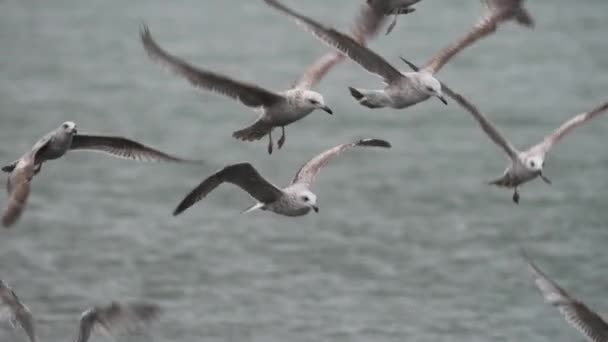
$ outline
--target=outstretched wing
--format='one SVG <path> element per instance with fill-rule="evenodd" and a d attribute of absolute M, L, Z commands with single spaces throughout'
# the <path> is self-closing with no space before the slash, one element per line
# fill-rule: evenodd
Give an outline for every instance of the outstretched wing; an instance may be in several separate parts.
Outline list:
<path fill-rule="evenodd" d="M 23 329 L 31 342 L 37 342 L 35 331 L 34 319 L 30 311 L 20 300 L 13 290 L 4 282 L 0 279 L 0 304 L 6 306 L 12 319 L 16 320 Z"/>
<path fill-rule="evenodd" d="M 84 135 L 78 134 L 73 136 L 72 143 L 70 147 L 71 150 L 89 150 L 107 153 L 120 158 L 129 159 L 139 161 L 172 162 L 190 162 L 188 160 L 165 153 L 135 141 L 122 137 L 91 135 Z"/>
<path fill-rule="evenodd" d="M 498 130 L 486 117 L 483 113 L 479 111 L 476 107 L 462 96 L 452 90 L 444 84 L 442 82 L 442 88 L 445 93 L 471 114 L 472 114 L 488 137 L 496 144 L 504 150 L 507 154 L 513 160 L 517 158 L 517 150 L 512 145 Z"/>
<path fill-rule="evenodd" d="M 363 139 L 356 142 L 339 145 L 327 150 L 316 156 L 304 164 L 299 170 L 293 180 L 291 184 L 300 183 L 310 186 L 319 172 L 321 168 L 325 166 L 328 162 L 336 157 L 349 148 L 361 146 L 390 148 L 391 146 L 389 142 L 379 139 Z"/>
<path fill-rule="evenodd" d="M 519 18 L 520 14 L 525 13 L 527 18 L 531 18 L 522 6 L 523 0 L 484 0 L 488 10 L 481 18 L 475 26 L 463 37 L 455 41 L 446 48 L 442 50 L 434 56 L 431 59 L 423 69 L 431 73 L 436 73 L 451 59 L 460 52 L 477 41 L 495 32 L 499 24 L 506 21 Z"/>
<path fill-rule="evenodd" d="M 81 318 L 77 342 L 86 342 L 93 331 L 99 331 L 107 335 L 116 336 L 123 334 L 131 334 L 141 329 L 143 325 L 159 317 L 161 310 L 158 305 L 149 303 L 125 303 L 113 302 L 107 306 L 94 308 L 84 312 Z"/>
<path fill-rule="evenodd" d="M 2 224 L 5 228 L 9 228 L 18 221 L 26 207 L 31 187 L 31 181 L 35 173 L 35 151 L 30 151 L 19 160 L 8 178 L 7 183 L 8 200 L 2 215 Z"/>
<path fill-rule="evenodd" d="M 253 84 L 235 80 L 224 75 L 205 70 L 195 67 L 181 59 L 168 53 L 157 44 L 153 38 L 148 28 L 144 25 L 140 33 L 142 42 L 145 49 L 151 59 L 168 67 L 176 74 L 186 79 L 194 86 L 223 95 L 230 97 L 250 107 L 267 107 L 284 100 L 282 96 Z"/>
<path fill-rule="evenodd" d="M 226 167 L 207 178 L 186 196 L 174 211 L 173 215 L 179 214 L 204 198 L 219 185 L 225 182 L 231 183 L 238 186 L 260 202 L 265 203 L 270 203 L 279 199 L 283 194 L 282 190 L 273 185 L 263 178 L 251 164 L 247 163 L 237 163 Z"/>
<path fill-rule="evenodd" d="M 533 275 L 536 287 L 539 289 L 548 303 L 558 308 L 568 323 L 569 323 L 585 336 L 588 342 L 603 342 L 608 341 L 608 324 L 596 313 L 590 309 L 583 303 L 571 296 L 562 288 L 550 278 L 524 253 L 522 253 L 528 263 L 530 271 Z"/>
<path fill-rule="evenodd" d="M 553 146 L 556 143 L 563 137 L 579 125 L 584 123 L 593 118 L 599 114 L 604 113 L 608 108 L 608 102 L 605 102 L 588 112 L 580 113 L 575 116 L 571 119 L 562 124 L 559 128 L 549 135 L 545 137 L 543 141 L 532 148 L 536 151 L 543 154 L 547 153 Z"/>
<path fill-rule="evenodd" d="M 355 39 L 332 28 L 327 27 L 315 21 L 310 18 L 297 13 L 275 0 L 263 0 L 270 6 L 292 18 L 298 24 L 311 33 L 320 40 L 329 46 L 348 56 L 351 59 L 359 64 L 368 71 L 374 74 L 381 76 L 387 84 L 400 78 L 402 74 L 390 64 L 380 56 L 363 45 Z"/>
<path fill-rule="evenodd" d="M 293 88 L 306 89 L 310 89 L 316 85 L 329 71 L 333 66 L 337 64 L 344 59 L 343 55 L 337 52 L 331 52 L 324 55 L 315 61 L 304 73 L 298 81 L 294 84 Z"/>

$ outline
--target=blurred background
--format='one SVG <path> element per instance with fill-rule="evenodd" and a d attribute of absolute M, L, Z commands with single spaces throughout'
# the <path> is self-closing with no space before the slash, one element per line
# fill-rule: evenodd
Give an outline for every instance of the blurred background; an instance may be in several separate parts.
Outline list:
<path fill-rule="evenodd" d="M 202 92 L 150 61 L 141 46 L 138 31 L 145 22 L 161 47 L 195 64 L 276 90 L 287 89 L 303 70 L 329 49 L 261 1 L 59 0 L 4 0 L 0 2 L 0 160 L 7 163 L 19 157 L 43 135 L 67 120 L 75 120 L 80 132 L 122 135 L 185 157 L 205 159 L 204 166 L 140 164 L 93 153 L 73 153 L 47 164 L 36 178 L 25 215 L 13 229 L 0 232 L 0 277 L 12 285 L 39 320 L 38 332 L 41 341 L 64 341 L 74 337 L 81 310 L 112 300 L 146 299 L 161 304 L 166 314 L 142 336 L 126 337 L 119 341 L 404 341 L 544 341 L 581 339 L 539 295 L 517 250 L 523 246 L 549 275 L 600 311 L 608 309 L 606 295 L 608 192 L 606 137 L 608 118 L 599 117 L 562 141 L 549 157 L 544 171 L 554 182 L 552 188 L 537 180 L 521 188 L 521 205 L 511 203 L 511 192 L 484 184 L 502 174 L 507 158 L 481 131 L 470 115 L 453 103 L 446 107 L 434 99 L 405 110 L 370 110 L 355 103 L 346 86 L 381 87 L 380 80 L 349 60 L 337 65 L 317 88 L 335 112 L 333 117 L 318 111 L 288 127 L 286 147 L 270 156 L 266 152 L 266 140 L 250 144 L 233 139 L 230 133 L 249 124 L 257 114 L 232 100 Z M 495 35 L 464 51 L 441 71 L 439 78 L 476 103 L 520 149 L 536 143 L 571 116 L 608 100 L 607 1 L 536 0 L 525 3 L 538 21 L 534 31 L 508 23 Z M 246 193 L 226 184 L 178 218 L 170 214 L 182 197 L 208 175 L 230 162 L 251 161 L 266 178 L 281 186 L 288 184 L 301 164 L 326 148 L 362 137 L 384 138 L 393 144 L 392 150 L 351 150 L 322 171 L 313 189 L 319 197 L 320 213 L 292 219 L 260 211 L 244 217 L 239 212 L 253 202 Z M 404 70 L 398 55 L 420 64 L 469 29 L 483 9 L 477 1 L 423 0 L 412 15 L 401 17 L 393 33 L 370 42 L 370 47 Z M 286 4 L 325 23 L 348 31 L 362 1 L 285 0 Z M 0 329 L 0 341 L 26 341 L 21 330 Z"/>

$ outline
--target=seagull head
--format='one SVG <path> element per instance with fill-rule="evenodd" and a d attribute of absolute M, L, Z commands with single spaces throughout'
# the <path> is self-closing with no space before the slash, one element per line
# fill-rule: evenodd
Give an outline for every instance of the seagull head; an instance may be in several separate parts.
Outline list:
<path fill-rule="evenodd" d="M 70 134 L 77 134 L 77 130 L 76 125 L 73 121 L 67 121 L 63 123 L 60 128 L 61 130 Z"/>
<path fill-rule="evenodd" d="M 309 108 L 313 109 L 321 109 L 329 114 L 333 114 L 333 112 L 325 103 L 323 96 L 319 93 L 312 91 L 305 91 L 303 94 L 304 105 Z"/>
<path fill-rule="evenodd" d="M 542 156 L 540 156 L 534 155 L 536 156 L 531 156 L 525 159 L 524 162 L 525 167 L 539 176 L 545 183 L 550 184 L 551 184 L 551 182 L 547 177 L 543 175 L 544 160 Z"/>
<path fill-rule="evenodd" d="M 319 212 L 319 209 L 317 205 L 317 196 L 313 193 L 307 190 L 300 192 L 297 197 L 303 206 L 307 207 L 313 210 L 317 213 Z"/>
<path fill-rule="evenodd" d="M 447 106 L 447 101 L 443 95 L 441 83 L 430 73 L 426 72 L 419 72 L 420 77 L 419 80 L 420 82 L 421 90 L 428 95 L 436 97 Z"/>

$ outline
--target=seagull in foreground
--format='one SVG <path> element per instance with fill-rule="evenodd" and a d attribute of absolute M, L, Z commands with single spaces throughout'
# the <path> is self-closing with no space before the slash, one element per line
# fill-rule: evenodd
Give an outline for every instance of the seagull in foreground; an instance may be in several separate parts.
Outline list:
<path fill-rule="evenodd" d="M 92 332 L 95 331 L 111 337 L 123 334 L 131 334 L 141 329 L 144 324 L 156 319 L 160 316 L 161 310 L 158 305 L 149 303 L 122 303 L 113 301 L 109 305 L 91 308 L 82 313 L 78 331 L 78 335 L 75 342 L 87 342 Z"/>
<path fill-rule="evenodd" d="M 0 315 L 3 319 L 7 318 L 12 326 L 15 327 L 15 323 L 18 323 L 22 328 L 31 342 L 37 342 L 35 331 L 34 319 L 28 307 L 23 304 L 13 290 L 4 281 L 0 280 Z"/>
<path fill-rule="evenodd" d="M 41 169 L 43 163 L 47 161 L 60 158 L 70 150 L 85 150 L 103 152 L 121 158 L 142 161 L 177 162 L 194 162 L 173 156 L 131 140 L 121 137 L 95 135 L 77 134 L 76 124 L 68 120 L 55 130 L 49 133 L 39 140 L 32 148 L 19 159 L 1 169 L 5 172 L 10 173 L 7 181 L 8 203 L 2 215 L 2 225 L 7 228 L 17 222 L 25 207 L 30 190 L 30 184 L 32 179 Z"/>
<path fill-rule="evenodd" d="M 387 28 L 385 35 L 390 34 L 394 28 L 397 22 L 398 16 L 408 14 L 413 12 L 417 9 L 411 7 L 422 0 L 367 0 L 367 4 L 377 10 L 382 12 L 385 16 L 394 15 L 393 19 Z"/>
<path fill-rule="evenodd" d="M 325 26 L 304 15 L 299 14 L 283 5 L 276 0 L 264 0 L 267 4 L 290 17 L 320 40 L 344 54 L 368 71 L 381 77 L 386 85 L 385 89 L 377 90 L 357 89 L 349 87 L 351 94 L 360 104 L 369 108 L 379 108 L 388 107 L 398 109 L 405 108 L 426 100 L 431 97 L 436 97 L 447 105 L 447 102 L 443 94 L 441 84 L 434 76 L 448 61 L 465 48 L 482 38 L 496 31 L 499 24 L 512 19 L 525 26 L 533 27 L 533 19 L 522 6 L 523 0 L 482 0 L 488 10 L 486 14 L 471 31 L 438 53 L 419 71 L 402 73 L 380 56 L 354 39 L 330 27 Z"/>
<path fill-rule="evenodd" d="M 543 174 L 543 170 L 544 164 L 547 154 L 558 141 L 575 128 L 607 110 L 608 110 L 608 101 L 587 112 L 580 113 L 564 123 L 553 132 L 545 137 L 542 142 L 535 145 L 524 151 L 517 150 L 498 130 L 493 123 L 490 122 L 483 113 L 467 100 L 444 85 L 443 85 L 448 95 L 473 115 L 485 133 L 489 136 L 491 140 L 506 152 L 510 159 L 510 163 L 504 172 L 503 176 L 490 182 L 488 184 L 508 188 L 513 188 L 514 192 L 512 198 L 515 203 L 519 203 L 518 185 L 519 186 L 539 176 L 546 184 L 551 185 L 551 181 Z"/>
<path fill-rule="evenodd" d="M 245 141 L 253 141 L 268 136 L 268 153 L 272 154 L 273 148 L 272 129 L 280 127 L 282 134 L 276 145 L 279 149 L 285 144 L 285 126 L 302 119 L 317 109 L 333 114 L 332 110 L 326 105 L 323 96 L 312 89 L 328 72 L 335 65 L 345 58 L 342 54 L 334 52 L 326 54 L 313 63 L 303 74 L 290 89 L 279 92 L 271 91 L 254 84 L 234 79 L 222 74 L 196 67 L 176 56 L 172 55 L 159 46 L 153 38 L 148 28 L 144 25 L 140 33 L 141 38 L 144 48 L 151 59 L 167 67 L 179 76 L 187 79 L 193 86 L 232 98 L 260 113 L 257 119 L 249 127 L 233 132 L 232 137 Z M 352 32 L 354 39 L 364 45 L 368 39 L 375 35 L 384 22 L 385 15 L 365 4 L 356 19 Z"/>
<path fill-rule="evenodd" d="M 207 178 L 186 196 L 173 212 L 174 217 L 204 198 L 219 185 L 225 182 L 231 183 L 238 186 L 259 201 L 242 213 L 248 213 L 257 209 L 268 210 L 284 216 L 301 216 L 309 213 L 311 209 L 318 213 L 317 197 L 310 189 L 311 185 L 321 168 L 344 151 L 353 147 L 376 147 L 391 148 L 390 142 L 378 139 L 363 139 L 356 142 L 336 146 L 316 156 L 304 164 L 297 173 L 291 184 L 282 189 L 270 183 L 260 175 L 250 163 L 240 163 L 229 165 Z"/>
<path fill-rule="evenodd" d="M 568 293 L 542 271 L 523 251 L 523 256 L 528 262 L 529 269 L 533 276 L 536 286 L 540 291 L 548 303 L 558 308 L 568 323 L 570 324 L 585 336 L 586 340 L 590 342 L 604 342 L 608 341 L 608 323 L 597 313 L 588 307 L 582 302 L 568 294 Z"/>

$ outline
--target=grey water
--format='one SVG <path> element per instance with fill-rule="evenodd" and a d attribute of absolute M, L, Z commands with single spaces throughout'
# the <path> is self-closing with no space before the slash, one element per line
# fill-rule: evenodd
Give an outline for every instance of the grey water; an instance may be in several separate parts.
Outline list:
<path fill-rule="evenodd" d="M 0 277 L 12 285 L 37 318 L 40 341 L 68 341 L 74 338 L 81 310 L 112 300 L 148 300 L 161 304 L 165 314 L 140 335 L 119 337 L 118 341 L 470 341 L 565 341 L 582 339 L 536 291 L 518 249 L 524 247 L 545 271 L 597 311 L 608 311 L 606 271 L 608 267 L 608 151 L 606 144 L 608 117 L 599 117 L 564 139 L 551 153 L 544 171 L 555 183 L 550 187 L 537 180 L 522 187 L 520 206 L 511 203 L 511 192 L 484 184 L 503 173 L 507 157 L 481 131 L 470 115 L 455 105 L 432 100 L 406 110 L 369 110 L 354 102 L 346 86 L 381 87 L 381 81 L 350 61 L 338 65 L 317 87 L 335 113 L 333 117 L 319 111 L 288 127 L 286 147 L 270 156 L 266 152 L 266 140 L 249 144 L 233 139 L 230 133 L 253 122 L 256 114 L 230 99 L 202 92 L 149 60 L 139 42 L 138 29 L 145 22 L 161 46 L 193 63 L 277 90 L 288 88 L 308 65 L 329 49 L 261 1 L 246 0 L 145 0 L 2 0 L 0 6 L 0 161 L 11 162 L 33 145 L 38 138 L 68 119 L 76 122 L 80 132 L 122 135 L 185 157 L 205 159 L 204 165 L 139 164 L 94 153 L 74 152 L 47 164 L 34 180 L 28 208 L 17 226 L 0 232 Z M 508 23 L 495 35 L 466 50 L 443 69 L 438 77 L 477 104 L 520 149 L 535 143 L 573 115 L 608 100 L 608 1 L 534 0 L 525 3 L 538 20 L 533 31 Z M 274 184 L 286 185 L 303 162 L 327 148 L 363 137 L 383 138 L 394 144 L 391 150 L 364 149 L 348 151 L 323 169 L 313 188 L 319 198 L 320 213 L 293 219 L 262 212 L 239 215 L 253 200 L 232 185 L 224 185 L 182 215 L 175 218 L 170 214 L 182 197 L 208 175 L 230 162 L 250 161 Z M 416 12 L 401 19 L 393 33 L 370 42 L 370 47 L 404 70 L 399 55 L 420 64 L 470 28 L 482 9 L 478 1 L 421 1 Z M 346 31 L 362 1 L 286 1 L 287 5 Z M 0 342 L 25 341 L 23 333 L 0 326 Z"/>

